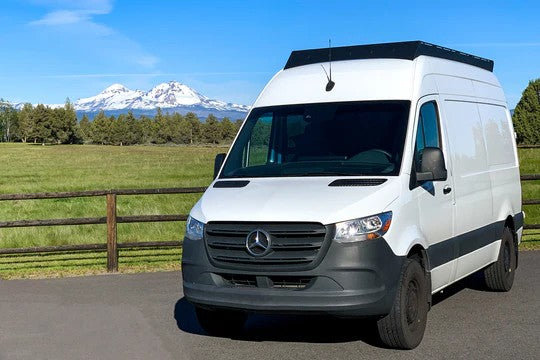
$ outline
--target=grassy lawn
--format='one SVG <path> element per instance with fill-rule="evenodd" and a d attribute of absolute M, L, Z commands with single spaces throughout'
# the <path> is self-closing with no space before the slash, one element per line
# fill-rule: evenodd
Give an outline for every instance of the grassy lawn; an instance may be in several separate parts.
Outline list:
<path fill-rule="evenodd" d="M 0 161 L 3 171 L 0 180 L 0 193 L 18 193 L 90 190 L 118 188 L 145 188 L 206 186 L 212 181 L 213 159 L 217 153 L 227 151 L 227 147 L 195 146 L 138 146 L 126 147 L 104 146 L 45 146 L 29 144 L 12 144 L 0 143 Z M 58 276 L 104 272 L 106 258 L 104 252 L 86 252 L 81 254 L 18 256 L 0 256 L 0 278 L 43 276 Z M 0 218 L 4 221 L 22 219 L 40 219 L 106 216 L 105 197 L 14 201 L 0 202 Z M 101 225 L 0 229 L 0 247 L 26 247 L 69 244 L 102 243 L 106 242 L 106 227 Z M 120 196 L 117 200 L 118 215 L 161 214 L 187 214 L 201 194 Z M 120 251 L 120 270 L 126 271 L 178 269 L 181 253 L 179 249 L 157 250 L 146 249 L 139 251 Z M 166 223 L 118 224 L 118 242 L 177 240 L 183 239 L 184 223 Z"/>
<path fill-rule="evenodd" d="M 50 191 L 69 191 L 120 188 L 150 188 L 165 187 L 206 186 L 211 182 L 214 158 L 217 153 L 226 151 L 227 147 L 195 146 L 135 146 L 127 147 L 80 145 L 48 146 L 29 144 L 12 144 L 0 143 L 0 161 L 3 171 L 0 180 L 0 193 L 24 193 Z M 101 251 L 83 253 L 0 257 L 0 278 L 40 276 L 56 276 L 104 272 L 105 254 Z M 105 216 L 105 197 L 87 198 L 11 201 L 0 202 L 0 218 L 4 221 L 10 220 Z M 0 229 L 0 247 L 22 247 L 92 243 L 104 243 L 106 239 L 106 229 L 104 225 Z M 159 214 L 187 214 L 201 194 L 176 195 L 118 196 L 118 215 Z M 122 250 L 120 260 L 120 271 L 179 269 L 180 249 L 158 250 L 146 249 L 134 251 Z M 184 223 L 148 223 L 144 224 L 118 224 L 119 242 L 179 240 L 183 237 Z M 520 149 L 521 173 L 540 173 L 540 149 Z M 540 198 L 540 181 L 522 183 L 523 198 Z M 540 230 L 526 232 L 522 249 L 540 248 Z M 526 223 L 540 223 L 540 206 L 526 206 Z"/>

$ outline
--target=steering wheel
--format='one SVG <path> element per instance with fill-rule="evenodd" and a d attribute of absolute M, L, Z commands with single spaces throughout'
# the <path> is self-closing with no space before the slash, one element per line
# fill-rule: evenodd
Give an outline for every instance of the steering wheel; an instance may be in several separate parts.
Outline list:
<path fill-rule="evenodd" d="M 387 151 L 381 149 L 373 148 L 375 149 L 371 149 L 368 151 L 379 152 L 385 155 L 388 159 L 390 162 L 392 159 L 392 154 L 391 154 Z"/>

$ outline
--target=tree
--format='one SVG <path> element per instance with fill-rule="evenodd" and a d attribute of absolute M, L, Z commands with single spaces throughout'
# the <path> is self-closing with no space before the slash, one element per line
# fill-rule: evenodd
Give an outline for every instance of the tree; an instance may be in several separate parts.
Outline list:
<path fill-rule="evenodd" d="M 91 138 L 93 143 L 98 144 L 108 144 L 110 139 L 111 123 L 113 122 L 108 118 L 107 118 L 104 112 L 100 111 L 94 118 L 91 124 Z"/>
<path fill-rule="evenodd" d="M 41 142 L 43 145 L 47 142 L 52 142 L 52 132 L 51 128 L 52 120 L 52 109 L 42 104 L 38 104 L 32 112 L 31 120 L 32 124 L 32 131 L 30 136 L 34 141 L 34 143 Z"/>
<path fill-rule="evenodd" d="M 1 141 L 11 141 L 12 135 L 16 131 L 18 120 L 18 114 L 17 112 L 10 103 L 0 98 L 0 128 L 2 136 L 1 137 Z"/>
<path fill-rule="evenodd" d="M 32 116 L 33 108 L 30 103 L 25 103 L 22 108 L 19 112 L 18 136 L 20 140 L 24 143 L 26 143 L 31 134 L 33 130 L 33 125 Z"/>
<path fill-rule="evenodd" d="M 63 124 L 64 126 L 64 130 L 67 135 L 67 140 L 62 143 L 67 143 L 71 144 L 80 143 L 82 139 L 78 125 L 77 116 L 75 109 L 69 98 L 67 98 L 64 107 L 64 120 Z"/>
<path fill-rule="evenodd" d="M 234 138 L 237 132 L 236 126 L 231 121 L 228 117 L 224 117 L 226 118 L 223 118 L 220 124 L 222 139 L 228 142 L 232 141 Z"/>
<path fill-rule="evenodd" d="M 238 133 L 243 123 L 243 120 L 242 119 L 238 119 L 235 121 L 236 133 Z"/>
<path fill-rule="evenodd" d="M 537 80 L 530 81 L 527 87 L 523 92 L 522 96 L 514 111 L 513 118 L 514 127 L 517 134 L 517 139 L 518 143 L 533 145 L 540 144 L 540 79 L 535 79 Z"/>
<path fill-rule="evenodd" d="M 79 124 L 79 128 L 81 139 L 82 137 L 83 142 L 89 142 L 92 140 L 91 125 L 91 124 L 87 115 L 85 114 L 84 114 Z"/>
<path fill-rule="evenodd" d="M 203 134 L 205 142 L 209 143 L 218 144 L 222 138 L 222 134 L 220 125 L 217 119 L 214 115 L 210 114 L 206 119 L 203 125 Z"/>
<path fill-rule="evenodd" d="M 141 121 L 138 121 L 133 114 L 131 110 L 126 117 L 127 133 L 124 139 L 126 145 L 143 144 L 143 130 L 141 125 Z"/>
<path fill-rule="evenodd" d="M 151 143 L 155 143 L 156 136 L 155 135 L 155 127 L 153 121 L 150 117 L 143 115 L 139 118 L 140 127 L 141 131 L 141 143 L 144 144 Z"/>
<path fill-rule="evenodd" d="M 198 117 L 192 112 L 188 112 L 184 117 L 190 124 L 191 131 L 189 139 L 189 144 L 197 143 L 198 142 L 202 141 L 201 136 L 201 130 L 202 126 L 200 121 Z"/>

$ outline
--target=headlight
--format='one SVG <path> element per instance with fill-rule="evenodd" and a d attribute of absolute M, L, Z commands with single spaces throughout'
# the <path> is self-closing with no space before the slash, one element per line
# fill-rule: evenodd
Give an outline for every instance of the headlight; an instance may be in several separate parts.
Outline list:
<path fill-rule="evenodd" d="M 195 219 L 190 216 L 189 215 L 187 220 L 186 227 L 186 232 L 185 236 L 189 239 L 194 240 L 200 240 L 203 238 L 204 228 L 204 223 L 201 222 Z"/>
<path fill-rule="evenodd" d="M 386 233 L 390 226 L 392 218 L 392 212 L 386 212 L 380 214 L 357 219 L 336 223 L 336 232 L 334 238 L 337 242 L 344 243 L 368 240 L 375 239 L 382 236 Z"/>

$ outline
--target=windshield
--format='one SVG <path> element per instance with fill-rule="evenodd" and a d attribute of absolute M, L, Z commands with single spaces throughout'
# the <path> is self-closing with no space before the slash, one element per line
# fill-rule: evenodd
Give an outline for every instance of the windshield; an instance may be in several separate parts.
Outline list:
<path fill-rule="evenodd" d="M 233 146 L 222 171 L 221 178 L 256 177 L 313 176 L 397 175 L 400 170 L 410 101 L 379 101 L 377 102 L 350 102 L 309 104 L 256 108 L 252 111 Z"/>

